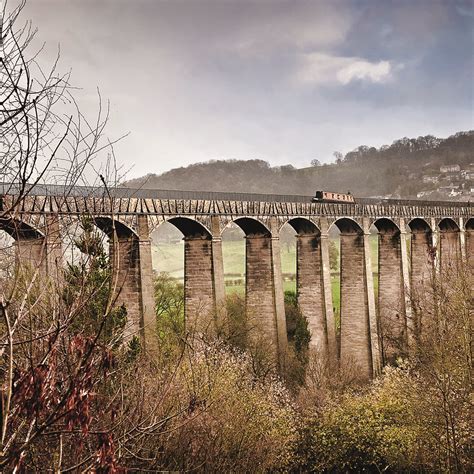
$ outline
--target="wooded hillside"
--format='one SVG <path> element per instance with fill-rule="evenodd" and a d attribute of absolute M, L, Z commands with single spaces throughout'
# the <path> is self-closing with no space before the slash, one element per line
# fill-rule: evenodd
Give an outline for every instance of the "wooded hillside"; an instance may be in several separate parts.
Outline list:
<path fill-rule="evenodd" d="M 345 155 L 334 153 L 337 159 L 332 163 L 296 169 L 292 164 L 272 168 L 268 162 L 261 160 L 213 160 L 170 170 L 160 175 L 152 174 L 127 182 L 126 186 L 160 189 L 196 190 L 231 192 L 248 192 L 286 194 L 313 194 L 316 189 L 326 189 L 344 192 L 349 190 L 354 194 L 360 196 L 416 197 L 417 193 L 428 187 L 423 182 L 423 177 L 427 175 L 442 177 L 440 171 L 441 165 L 458 164 L 461 170 L 472 170 L 474 159 L 474 131 L 457 132 L 444 140 L 430 135 L 416 138 L 403 138 L 378 148 L 363 145 Z M 459 181 L 460 185 L 468 194 L 473 181 L 463 175 L 452 176 L 451 182 Z M 440 197 L 436 186 L 432 185 L 428 186 L 435 198 Z"/>

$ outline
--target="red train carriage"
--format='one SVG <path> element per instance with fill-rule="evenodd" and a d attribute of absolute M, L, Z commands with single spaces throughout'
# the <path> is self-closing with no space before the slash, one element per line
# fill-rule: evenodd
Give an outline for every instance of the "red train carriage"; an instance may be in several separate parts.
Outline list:
<path fill-rule="evenodd" d="M 353 196 L 350 192 L 346 194 L 342 193 L 333 192 L 325 191 L 316 191 L 315 195 L 312 200 L 314 202 L 320 202 L 343 203 L 355 203 L 355 200 Z"/>

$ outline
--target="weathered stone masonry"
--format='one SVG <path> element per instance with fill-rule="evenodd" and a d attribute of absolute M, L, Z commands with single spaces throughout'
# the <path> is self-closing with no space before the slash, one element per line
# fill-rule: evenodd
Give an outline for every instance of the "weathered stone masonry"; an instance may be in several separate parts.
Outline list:
<path fill-rule="evenodd" d="M 207 330 L 212 321 L 214 308 L 213 269 L 212 246 L 211 238 L 185 237 L 185 267 L 184 271 L 185 279 L 185 319 L 186 329 L 191 332 Z"/>
<path fill-rule="evenodd" d="M 110 248 L 117 285 L 117 304 L 126 304 L 129 317 L 128 334 L 138 334 L 151 348 L 153 343 L 154 311 L 150 234 L 162 221 L 168 221 L 182 231 L 185 242 L 185 313 L 187 329 L 199 331 L 206 330 L 226 314 L 221 234 L 231 222 L 238 224 L 246 234 L 246 304 L 249 323 L 258 327 L 262 342 L 269 347 L 277 362 L 284 364 L 287 341 L 281 270 L 279 230 L 287 222 L 297 231 L 297 289 L 299 305 L 308 322 L 312 337 L 311 348 L 328 355 L 330 360 L 337 360 L 335 329 L 332 301 L 328 243 L 329 228 L 335 224 L 341 232 L 341 334 L 340 357 L 354 362 L 366 378 L 378 373 L 382 362 L 388 363 L 406 350 L 420 324 L 410 303 L 412 295 L 423 290 L 433 274 L 464 255 L 473 268 L 474 229 L 472 208 L 469 204 L 360 200 L 354 205 L 312 203 L 309 196 L 259 196 L 206 194 L 165 191 L 114 190 L 114 199 L 105 198 L 97 189 L 75 190 L 67 197 L 47 189 L 25 199 L 7 215 L 0 212 L 0 228 L 8 232 L 16 241 L 18 263 L 27 261 L 51 275 L 60 267 L 61 245 L 61 220 L 90 215 L 98 227 L 110 236 Z M 369 228 L 374 223 L 379 233 L 379 289 L 376 306 L 369 243 Z M 1 199 L 2 209 L 7 209 L 14 197 L 6 193 Z M 407 249 L 407 238 L 410 234 L 411 246 Z"/>
<path fill-rule="evenodd" d="M 356 364 L 365 376 L 370 377 L 373 371 L 371 346 L 370 342 L 371 336 L 370 331 L 368 291 L 366 285 L 365 250 L 363 233 L 355 228 L 350 228 L 346 225 L 342 225 L 340 238 L 341 278 L 340 290 L 341 294 L 341 337 L 340 356 L 342 361 Z"/>
<path fill-rule="evenodd" d="M 397 356 L 407 353 L 407 333 L 406 308 L 404 295 L 405 289 L 405 284 L 403 272 L 401 231 L 392 222 L 382 218 L 374 224 L 379 232 L 379 243 L 378 247 L 379 257 L 379 286 L 378 295 L 379 329 L 382 357 L 384 363 L 394 362 Z M 404 239 L 403 245 L 407 246 Z"/>
<path fill-rule="evenodd" d="M 327 352 L 327 335 L 323 294 L 321 240 L 319 235 L 313 234 L 297 234 L 297 292 L 298 302 L 300 309 L 307 319 L 311 337 L 310 346 L 316 350 L 323 353 Z"/>

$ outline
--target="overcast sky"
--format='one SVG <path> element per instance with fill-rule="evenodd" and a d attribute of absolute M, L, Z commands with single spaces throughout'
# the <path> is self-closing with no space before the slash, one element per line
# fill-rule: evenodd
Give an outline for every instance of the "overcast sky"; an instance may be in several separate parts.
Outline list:
<path fill-rule="evenodd" d="M 401 137 L 431 134 L 441 137 L 473 128 L 473 2 L 468 0 L 336 0 L 314 1 L 171 0 L 29 0 L 23 18 L 32 20 L 39 30 L 37 37 L 48 45 L 42 57 L 46 63 L 54 56 L 58 43 L 62 46 L 60 68 L 65 71 L 72 68 L 72 83 L 82 88 L 80 99 L 83 110 L 92 114 L 96 105 L 96 86 L 111 103 L 112 117 L 108 133 L 112 138 L 130 131 L 130 135 L 116 149 L 119 161 L 133 166 L 129 177 L 162 172 L 175 167 L 212 159 L 264 159 L 275 165 L 290 163 L 298 167 L 308 166 L 311 159 L 332 160 L 333 151 L 347 152 L 361 144 L 380 146 Z"/>

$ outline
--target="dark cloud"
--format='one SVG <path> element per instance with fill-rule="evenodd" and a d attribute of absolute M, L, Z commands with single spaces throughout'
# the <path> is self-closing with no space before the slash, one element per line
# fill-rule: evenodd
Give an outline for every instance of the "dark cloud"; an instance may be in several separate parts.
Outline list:
<path fill-rule="evenodd" d="M 61 63 L 65 69 L 72 68 L 74 83 L 84 88 L 79 94 L 82 107 L 91 114 L 96 104 L 96 85 L 112 103 L 111 136 L 130 130 L 132 135 L 116 149 L 119 160 L 135 164 L 132 175 L 157 172 L 196 161 L 219 158 L 261 158 L 279 164 L 291 162 L 298 166 L 307 165 L 312 158 L 329 159 L 335 149 L 346 151 L 360 144 L 382 145 L 404 135 L 415 136 L 429 133 L 444 136 L 459 130 L 472 128 L 472 34 L 473 18 L 471 2 L 433 0 L 403 1 L 354 0 L 350 1 L 212 1 L 30 0 L 24 13 L 40 28 L 38 38 L 47 42 L 45 61 L 52 61 L 57 43 L 61 43 Z"/>

